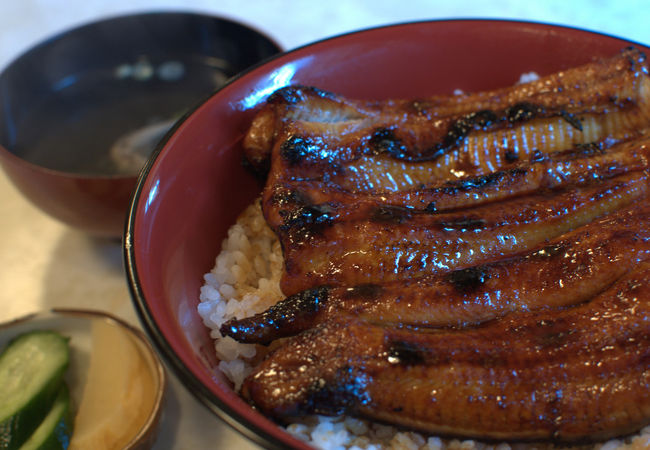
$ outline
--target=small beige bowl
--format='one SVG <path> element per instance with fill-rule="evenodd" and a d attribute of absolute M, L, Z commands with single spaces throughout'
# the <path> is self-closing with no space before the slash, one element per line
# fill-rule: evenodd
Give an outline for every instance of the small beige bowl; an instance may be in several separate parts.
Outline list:
<path fill-rule="evenodd" d="M 113 354 L 107 357 L 124 357 L 124 352 L 130 352 L 137 361 L 138 368 L 141 373 L 139 382 L 131 383 L 128 387 L 129 396 L 134 395 L 139 398 L 137 408 L 139 415 L 132 428 L 125 427 L 121 435 L 103 434 L 101 438 L 115 439 L 115 448 L 134 449 L 147 449 L 152 447 L 156 439 L 158 426 L 162 411 L 166 385 L 166 375 L 162 363 L 143 333 L 138 329 L 116 317 L 100 311 L 64 309 L 54 309 L 25 316 L 0 325 L 0 348 L 4 348 L 9 341 L 20 334 L 35 330 L 52 330 L 60 333 L 68 338 L 71 350 L 70 365 L 66 374 L 66 381 L 70 390 L 75 415 L 83 408 L 88 411 L 84 404 L 84 398 L 94 395 L 86 389 L 91 377 L 96 382 L 109 380 L 119 383 L 119 377 L 114 377 L 102 372 L 104 368 L 96 366 L 102 361 L 93 360 L 93 353 L 101 349 L 100 339 L 111 339 L 111 347 L 117 342 L 121 343 L 121 347 L 109 349 Z M 104 421 L 109 416 L 119 416 L 120 420 L 125 420 L 131 412 L 124 408 L 105 411 L 105 416 L 96 417 L 100 408 L 96 408 L 94 414 L 85 412 L 85 417 L 76 417 L 70 449 L 86 447 L 89 443 L 88 436 L 84 437 L 83 444 L 75 444 L 78 421 L 87 422 L 82 426 L 88 430 L 88 420 Z M 101 395 L 110 395 L 111 389 L 102 389 Z M 126 365 L 122 361 L 114 366 L 121 368 Z M 127 398 L 126 390 L 123 396 Z"/>

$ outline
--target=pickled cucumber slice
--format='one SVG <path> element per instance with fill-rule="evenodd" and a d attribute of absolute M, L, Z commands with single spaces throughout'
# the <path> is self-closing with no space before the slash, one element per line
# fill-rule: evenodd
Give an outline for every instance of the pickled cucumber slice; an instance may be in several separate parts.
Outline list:
<path fill-rule="evenodd" d="M 33 331 L 21 335 L 11 341 L 0 355 L 0 449 L 16 449 L 28 439 L 48 414 L 61 387 L 64 373 L 69 364 L 70 352 L 67 339 L 58 333 L 51 331 Z"/>
<path fill-rule="evenodd" d="M 43 421 L 25 443 L 20 448 L 20 450 L 64 450 L 68 448 L 72 429 L 72 424 L 73 420 L 70 405 L 70 398 L 68 388 L 64 383 L 59 390 L 59 392 L 50 411 Z"/>

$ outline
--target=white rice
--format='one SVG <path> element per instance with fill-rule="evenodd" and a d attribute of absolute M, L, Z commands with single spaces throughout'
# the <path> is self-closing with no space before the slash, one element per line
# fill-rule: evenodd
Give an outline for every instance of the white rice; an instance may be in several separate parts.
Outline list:
<path fill-rule="evenodd" d="M 520 77 L 518 81 L 518 84 L 523 84 L 535 81 L 539 79 L 539 75 L 535 72 L 528 72 L 520 75 Z"/>
<path fill-rule="evenodd" d="M 244 211 L 235 225 L 230 228 L 214 267 L 204 278 L 205 283 L 201 290 L 198 311 L 215 341 L 215 350 L 220 362 L 219 367 L 232 382 L 237 390 L 258 359 L 263 355 L 265 347 L 248 344 L 241 344 L 228 337 L 223 337 L 218 328 L 231 317 L 242 318 L 265 310 L 283 297 L 279 287 L 279 281 L 282 269 L 282 257 L 279 242 L 267 225 L 261 213 L 260 202 L 256 201 Z M 425 450 L 444 449 L 459 450 L 492 449 L 497 450 L 562 448 L 550 445 L 514 444 L 486 444 L 472 440 L 445 439 L 424 436 L 417 433 L 401 431 L 393 427 L 351 417 L 335 417 L 313 416 L 289 425 L 287 431 L 316 448 L 323 449 L 360 449 L 377 450 L 382 449 Z M 650 448 L 650 426 L 645 428 L 637 435 L 621 440 L 613 440 L 593 446 L 596 450 L 613 450 L 617 449 L 638 450 Z"/>
<path fill-rule="evenodd" d="M 521 74 L 519 79 L 516 84 L 523 84 L 535 81 L 539 79 L 539 75 L 535 72 L 527 72 Z M 466 93 L 461 89 L 457 89 L 459 88 L 453 90 L 453 95 L 458 96 L 463 95 Z"/>

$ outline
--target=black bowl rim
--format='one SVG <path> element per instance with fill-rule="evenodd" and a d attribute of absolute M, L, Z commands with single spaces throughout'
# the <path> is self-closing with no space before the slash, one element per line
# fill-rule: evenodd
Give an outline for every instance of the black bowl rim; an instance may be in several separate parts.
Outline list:
<path fill-rule="evenodd" d="M 286 444 L 238 414 L 225 402 L 210 391 L 184 365 L 157 325 L 147 305 L 136 267 L 134 247 L 135 238 L 134 231 L 137 208 L 143 195 L 143 187 L 156 160 L 171 138 L 183 124 L 203 103 L 186 112 L 174 125 L 158 144 L 140 173 L 132 197 L 125 224 L 123 244 L 123 253 L 129 290 L 137 313 L 154 343 L 185 387 L 189 391 L 209 410 L 222 420 L 244 436 L 265 448 L 276 449 L 287 449 Z M 408 21 L 368 27 L 331 36 L 302 45 L 273 56 L 254 65 L 232 77 L 227 83 L 204 100 L 207 102 L 221 91 L 247 74 L 264 64 L 287 56 L 314 45 L 348 36 L 376 30 L 402 26 L 451 22 L 500 22 L 515 25 L 535 25 L 559 29 L 579 31 L 620 40 L 630 45 L 637 45 L 645 48 L 649 46 L 620 36 L 579 27 L 540 21 L 511 19 L 459 17 L 438 19 Z"/>
<path fill-rule="evenodd" d="M 247 31 L 251 32 L 261 39 L 265 41 L 279 53 L 283 52 L 283 47 L 273 38 L 254 26 L 235 19 L 207 12 L 177 9 L 179 10 L 147 10 L 125 13 L 119 13 L 96 19 L 92 19 L 62 30 L 35 43 L 10 60 L 7 64 L 0 68 L 0 78 L 7 73 L 21 61 L 30 57 L 35 53 L 58 41 L 71 35 L 87 29 L 119 21 L 142 18 L 152 18 L 156 16 L 198 18 L 228 24 Z M 5 155 L 34 170 L 41 172 L 72 179 L 113 180 L 137 180 L 138 172 L 123 174 L 119 173 L 111 174 L 80 174 L 51 168 L 33 163 L 19 156 L 1 144 L 0 149 Z M 219 90 L 215 90 L 189 107 L 188 111 L 194 111 L 209 98 Z M 181 120 L 186 117 L 182 115 Z"/>
<path fill-rule="evenodd" d="M 6 72 L 20 60 L 29 56 L 34 52 L 74 33 L 93 27 L 106 24 L 110 22 L 131 19 L 158 16 L 180 16 L 202 18 L 230 24 L 253 32 L 269 42 L 276 48 L 281 49 L 281 45 L 271 36 L 252 25 L 234 18 L 227 17 L 209 11 L 176 9 L 146 9 L 132 12 L 117 13 L 99 18 L 84 21 L 67 28 L 58 31 L 34 43 L 7 62 L 4 66 L 0 67 L 0 75 Z"/>

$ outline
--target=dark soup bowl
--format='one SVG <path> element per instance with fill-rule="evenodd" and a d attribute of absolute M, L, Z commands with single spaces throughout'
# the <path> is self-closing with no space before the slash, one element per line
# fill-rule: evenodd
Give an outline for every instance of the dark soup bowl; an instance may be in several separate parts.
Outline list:
<path fill-rule="evenodd" d="M 12 182 L 33 204 L 56 219 L 93 235 L 120 238 L 123 234 L 126 214 L 138 174 L 157 143 L 185 111 L 205 99 L 235 74 L 280 51 L 279 46 L 263 34 L 245 25 L 222 18 L 184 12 L 153 12 L 110 18 L 75 28 L 40 43 L 9 64 L 0 74 L 0 162 Z"/>
<path fill-rule="evenodd" d="M 262 184 L 242 163 L 242 140 L 255 113 L 268 96 L 278 88 L 291 84 L 312 85 L 331 92 L 358 99 L 420 98 L 436 94 L 450 94 L 458 89 L 468 92 L 508 86 L 518 82 L 521 74 L 532 72 L 543 75 L 618 53 L 630 43 L 621 39 L 587 31 L 544 24 L 494 20 L 450 20 L 400 24 L 355 32 L 311 44 L 280 55 L 237 76 L 197 108 L 186 115 L 159 146 L 140 175 L 129 213 L 124 250 L 128 281 L 137 310 L 152 339 L 186 387 L 216 415 L 262 446 L 280 448 L 309 448 L 306 444 L 266 417 L 241 398 L 219 368 L 213 341 L 197 310 L 204 275 L 213 268 L 223 240 L 241 212 L 259 196 Z"/>

